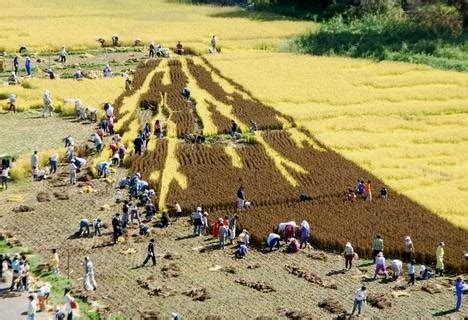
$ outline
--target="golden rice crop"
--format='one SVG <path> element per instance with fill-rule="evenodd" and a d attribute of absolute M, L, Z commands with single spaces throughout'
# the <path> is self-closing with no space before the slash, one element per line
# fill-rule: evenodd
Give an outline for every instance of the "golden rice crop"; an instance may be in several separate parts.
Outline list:
<path fill-rule="evenodd" d="M 239 17 L 229 17 L 248 13 L 236 8 L 209 6 L 194 6 L 159 0 L 144 0 L 138 1 L 124 0 L 117 3 L 109 0 L 96 1 L 90 0 L 82 0 L 78 2 L 68 1 L 36 0 L 4 0 L 1 5 L 4 12 L 0 21 L 0 46 L 2 50 L 16 51 L 22 43 L 35 50 L 57 50 L 63 45 L 76 49 L 80 49 L 98 46 L 97 37 L 104 37 L 109 42 L 112 35 L 116 32 L 124 43 L 129 44 L 138 38 L 145 42 L 154 41 L 173 47 L 179 40 L 206 53 L 211 35 L 217 34 L 224 49 L 243 47 L 241 48 L 273 47 L 279 44 L 280 40 L 314 27 L 314 23 L 282 19 L 272 19 L 266 23 L 257 20 Z"/>
<path fill-rule="evenodd" d="M 354 162 L 375 174 L 390 186 L 438 214 L 461 226 L 468 228 L 468 207 L 464 199 L 468 198 L 468 164 L 466 156 L 468 151 L 468 74 L 436 70 L 426 66 L 387 62 L 378 63 L 356 59 L 329 57 L 317 57 L 248 51 L 241 53 L 207 57 L 209 61 L 227 76 L 251 90 L 256 97 L 285 114 L 293 117 L 298 125 L 305 127 L 321 141 Z"/>
<path fill-rule="evenodd" d="M 117 77 L 109 79 L 85 79 L 82 81 L 77 81 L 70 79 L 58 79 L 54 80 L 33 78 L 27 80 L 31 87 L 30 90 L 19 85 L 12 86 L 0 87 L 0 94 L 7 94 L 14 93 L 17 97 L 17 111 L 24 111 L 33 108 L 41 108 L 43 104 L 42 96 L 45 90 L 49 90 L 52 96 L 54 108 L 64 114 L 74 114 L 74 105 L 72 100 L 80 99 L 85 106 L 91 106 L 97 109 L 101 109 L 101 105 L 105 102 L 113 102 L 124 88 L 124 82 L 122 78 Z M 4 109 L 8 109 L 8 100 L 4 100 L 0 102 L 0 107 Z"/>

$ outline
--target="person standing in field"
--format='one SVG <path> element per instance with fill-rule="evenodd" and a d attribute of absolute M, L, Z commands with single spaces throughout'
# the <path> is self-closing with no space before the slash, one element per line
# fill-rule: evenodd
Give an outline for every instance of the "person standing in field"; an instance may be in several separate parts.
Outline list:
<path fill-rule="evenodd" d="M 46 89 L 43 95 L 43 102 L 44 106 L 43 111 L 43 117 L 50 116 L 48 117 L 52 116 L 52 100 L 50 92 L 47 90 Z"/>
<path fill-rule="evenodd" d="M 32 156 L 31 159 L 31 165 L 32 169 L 37 168 L 39 165 L 39 159 L 38 152 L 36 151 L 34 151 Z"/>
<path fill-rule="evenodd" d="M 356 187 L 356 193 L 358 197 L 363 198 L 365 193 L 365 185 L 363 180 L 362 179 L 358 179 L 357 181 L 358 183 Z"/>
<path fill-rule="evenodd" d="M 118 238 L 122 235 L 122 225 L 120 219 L 120 214 L 118 213 L 116 213 L 112 220 L 113 234 L 113 240 L 114 244 L 117 243 Z M 128 202 L 126 201 L 125 200 L 124 209 L 126 205 L 127 207 L 127 215 L 129 210 L 128 207 Z"/>
<path fill-rule="evenodd" d="M 51 268 L 52 273 L 58 274 L 60 272 L 59 268 L 59 264 L 60 262 L 59 257 L 57 251 L 58 250 L 54 248 L 53 250 L 52 248 L 53 257 L 49 263 Z"/>
<path fill-rule="evenodd" d="M 197 207 L 195 211 L 194 211 L 192 215 L 194 228 L 193 231 L 193 235 L 198 236 L 202 235 L 201 234 L 201 229 L 203 225 L 203 221 L 202 220 L 203 216 L 202 209 L 201 207 Z"/>
<path fill-rule="evenodd" d="M 380 235 L 376 235 L 376 236 L 373 241 L 372 245 L 373 259 L 375 265 L 376 257 L 381 251 L 383 253 L 384 248 L 384 244 L 383 240 Z"/>
<path fill-rule="evenodd" d="M 88 256 L 84 258 L 84 270 L 85 274 L 84 279 L 84 286 L 87 291 L 95 291 L 97 288 L 97 286 L 94 275 L 94 269 L 93 264 L 89 257 Z"/>
<path fill-rule="evenodd" d="M 358 313 L 358 317 L 360 316 L 364 308 L 364 304 L 366 300 L 367 296 L 367 288 L 364 286 L 361 287 L 361 288 L 357 290 L 355 296 L 354 300 L 353 309 L 351 313 L 351 316 L 354 315 L 354 314 L 357 308 Z"/>
<path fill-rule="evenodd" d="M 28 301 L 29 299 L 28 305 L 27 316 L 27 320 L 36 320 L 37 318 L 37 303 L 35 294 L 32 294 L 28 296 Z"/>
<path fill-rule="evenodd" d="M 236 236 L 236 227 L 239 216 L 236 214 L 229 219 L 229 232 L 230 244 L 233 244 L 234 240 Z"/>
<path fill-rule="evenodd" d="M 12 93 L 8 95 L 9 104 L 9 108 L 8 111 L 11 112 L 16 113 L 16 95 Z"/>
<path fill-rule="evenodd" d="M 49 174 L 56 173 L 57 167 L 58 162 L 59 158 L 58 154 L 55 152 L 49 157 L 50 172 L 51 173 Z"/>
<path fill-rule="evenodd" d="M 73 161 L 69 164 L 69 166 L 70 184 L 74 185 L 76 184 L 77 168 L 77 167 Z"/>
<path fill-rule="evenodd" d="M 371 184 L 371 180 L 370 181 L 369 179 L 365 185 L 365 199 L 371 202 L 372 200 L 372 193 Z"/>
<path fill-rule="evenodd" d="M 301 224 L 299 234 L 300 232 L 300 248 L 301 250 L 304 245 L 304 248 L 307 248 L 310 235 L 310 227 L 307 221 L 303 220 Z"/>
<path fill-rule="evenodd" d="M 143 268 L 150 259 L 151 259 L 154 267 L 156 264 L 156 260 L 154 244 L 155 240 L 153 239 L 151 239 L 148 244 L 147 249 L 147 255 L 143 263 L 142 262 L 142 266 Z"/>
<path fill-rule="evenodd" d="M 19 57 L 20 56 L 16 55 L 15 56 L 13 59 L 13 68 L 15 75 L 18 74 L 19 70 Z"/>
<path fill-rule="evenodd" d="M 443 276 L 444 268 L 444 250 L 445 244 L 444 242 L 440 242 L 436 250 L 436 275 L 437 273 L 441 276 Z"/>
<path fill-rule="evenodd" d="M 244 208 L 245 202 L 245 196 L 244 187 L 241 185 L 238 190 L 237 193 L 237 211 L 239 211 Z"/>
<path fill-rule="evenodd" d="M 154 42 L 151 42 L 149 46 L 149 58 L 154 58 L 156 51 L 155 45 Z"/>
<path fill-rule="evenodd" d="M 227 226 L 223 223 L 220 224 L 219 233 L 219 245 L 220 249 L 224 250 L 225 246 L 225 241 L 229 233 L 229 230 Z"/>
<path fill-rule="evenodd" d="M 60 58 L 60 62 L 62 63 L 66 63 L 66 59 L 67 53 L 65 47 L 66 46 L 62 46 L 62 47 L 59 53 Z"/>
<path fill-rule="evenodd" d="M 410 236 L 406 236 L 404 242 L 404 249 L 403 262 L 405 263 L 409 263 L 411 260 L 412 262 L 414 251 L 414 246 Z"/>
<path fill-rule="evenodd" d="M 465 283 L 462 276 L 460 275 L 458 276 L 457 277 L 455 283 L 455 288 L 457 300 L 456 301 L 455 311 L 459 312 L 462 305 L 463 296 L 465 291 L 468 290 L 468 288 Z"/>
<path fill-rule="evenodd" d="M 155 121 L 154 132 L 155 136 L 159 139 L 163 138 L 162 137 L 162 133 L 160 120 L 159 119 Z"/>
<path fill-rule="evenodd" d="M 408 282 L 408 285 L 414 285 L 415 281 L 416 266 L 416 262 L 413 258 L 409 264 L 408 269 L 408 274 L 410 278 Z"/>
<path fill-rule="evenodd" d="M 140 155 L 142 154 L 142 150 L 144 143 L 144 141 L 142 137 L 142 132 L 140 129 L 139 135 L 135 138 L 133 142 L 134 146 L 135 152 L 136 155 Z"/>
<path fill-rule="evenodd" d="M 9 173 L 10 168 L 6 166 L 3 166 L 1 171 L 1 175 L 0 176 L 2 189 L 6 190 L 8 189 L 8 185 Z"/>
<path fill-rule="evenodd" d="M 352 263 L 354 256 L 354 250 L 350 242 L 347 242 L 345 246 L 344 253 L 343 252 L 345 259 L 345 268 L 346 270 L 350 270 L 352 267 Z"/>
<path fill-rule="evenodd" d="M 215 54 L 213 53 L 218 53 L 218 41 L 215 35 L 213 35 L 210 42 L 211 46 L 210 49 L 210 53 Z"/>
<path fill-rule="evenodd" d="M 387 199 L 388 197 L 388 191 L 385 186 L 381 188 L 380 193 L 382 199 Z"/>
<path fill-rule="evenodd" d="M 73 310 L 76 309 L 76 304 L 75 300 L 71 295 L 71 290 L 70 288 L 66 288 L 64 291 L 64 296 L 63 300 L 65 305 L 65 312 L 67 316 L 67 320 L 73 320 Z"/>
<path fill-rule="evenodd" d="M 28 76 L 31 76 L 32 72 L 32 61 L 30 57 L 28 57 L 30 56 L 26 57 L 25 63 L 25 67 L 26 73 Z"/>

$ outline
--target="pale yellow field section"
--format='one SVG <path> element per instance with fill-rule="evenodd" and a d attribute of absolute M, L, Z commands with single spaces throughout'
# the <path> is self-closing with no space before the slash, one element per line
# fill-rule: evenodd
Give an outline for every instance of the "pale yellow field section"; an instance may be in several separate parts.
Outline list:
<path fill-rule="evenodd" d="M 457 225 L 468 228 L 468 74 L 435 70 L 425 66 L 390 62 L 377 63 L 369 61 L 344 58 L 301 56 L 291 54 L 256 52 L 209 56 L 209 60 L 227 76 L 240 83 L 257 97 L 283 113 L 294 117 L 298 124 L 306 128 L 325 144 L 379 177 L 390 186 Z M 351 183 L 360 177 L 349 177 Z"/>
<path fill-rule="evenodd" d="M 197 6 L 159 0 L 44 0 L 2 0 L 0 11 L 0 49 L 9 51 L 16 50 L 23 44 L 34 50 L 58 50 L 63 44 L 70 49 L 80 49 L 98 46 L 97 38 L 102 37 L 109 42 L 115 32 L 125 44 L 133 43 L 137 37 L 148 44 L 151 40 L 173 48 L 179 39 L 184 43 L 202 50 L 207 50 L 212 35 L 216 35 L 223 49 L 238 48 L 272 47 L 278 45 L 280 40 L 316 27 L 312 22 L 293 21 L 272 15 L 250 12 L 235 7 Z"/>
<path fill-rule="evenodd" d="M 17 98 L 17 111 L 24 111 L 33 108 L 43 108 L 43 95 L 46 89 L 51 93 L 53 101 L 54 110 L 64 115 L 69 115 L 75 113 L 74 103 L 76 99 L 80 99 L 83 105 L 94 109 L 102 111 L 102 105 L 106 102 L 113 102 L 120 94 L 124 89 L 124 80 L 118 76 L 113 78 L 85 79 L 81 81 L 76 81 L 72 79 L 59 79 L 55 80 L 32 78 L 33 79 L 22 80 L 22 85 L 0 87 L 0 95 L 6 97 L 11 94 L 15 94 Z M 8 110 L 8 99 L 0 99 L 0 109 Z"/>

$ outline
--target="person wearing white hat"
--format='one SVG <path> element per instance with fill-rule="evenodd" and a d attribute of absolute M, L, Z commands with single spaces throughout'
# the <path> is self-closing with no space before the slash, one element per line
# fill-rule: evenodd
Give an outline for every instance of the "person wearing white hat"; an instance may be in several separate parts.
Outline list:
<path fill-rule="evenodd" d="M 391 265 L 392 273 L 392 278 L 395 282 L 397 280 L 399 276 L 401 276 L 403 271 L 402 268 L 402 261 L 401 261 L 397 259 L 393 260 Z"/>
<path fill-rule="evenodd" d="M 376 267 L 374 277 L 373 279 L 375 280 L 378 274 L 382 272 L 385 276 L 385 279 L 387 279 L 388 275 L 385 264 L 385 258 L 383 254 L 383 252 L 379 252 L 375 260 L 376 262 Z"/>
<path fill-rule="evenodd" d="M 27 316 L 27 320 L 36 320 L 37 318 L 37 314 L 36 316 L 37 310 L 37 306 L 36 295 L 34 294 L 32 294 L 28 296 L 29 301 L 28 304 Z"/>
<path fill-rule="evenodd" d="M 48 117 L 52 116 L 52 100 L 50 92 L 47 90 L 46 89 L 43 95 L 43 101 L 44 105 L 43 110 L 43 117 L 50 116 Z"/>
<path fill-rule="evenodd" d="M 66 63 L 66 59 L 67 53 L 65 47 L 66 46 L 62 46 L 62 47 L 59 53 L 60 58 L 60 62 L 62 63 Z"/>
<path fill-rule="evenodd" d="M 352 267 L 352 263 L 354 256 L 354 250 L 350 242 L 347 242 L 345 246 L 344 253 L 343 252 L 345 259 L 345 269 L 350 270 Z"/>
<path fill-rule="evenodd" d="M 203 216 L 202 208 L 201 207 L 197 207 L 195 211 L 194 211 L 192 215 L 194 227 L 193 234 L 197 236 L 199 236 L 201 235 L 201 231 L 203 224 L 202 220 Z"/>

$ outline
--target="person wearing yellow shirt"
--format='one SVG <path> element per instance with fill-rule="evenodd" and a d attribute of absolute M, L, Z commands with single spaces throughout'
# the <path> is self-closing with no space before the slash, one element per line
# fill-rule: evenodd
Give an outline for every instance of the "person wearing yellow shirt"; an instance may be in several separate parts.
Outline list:
<path fill-rule="evenodd" d="M 441 276 L 443 276 L 444 266 L 444 249 L 445 245 L 444 242 L 440 242 L 436 250 L 436 275 L 437 273 Z"/>
<path fill-rule="evenodd" d="M 50 265 L 53 273 L 59 273 L 59 264 L 60 262 L 58 254 L 56 249 L 52 249 L 53 257 L 51 260 Z"/>

